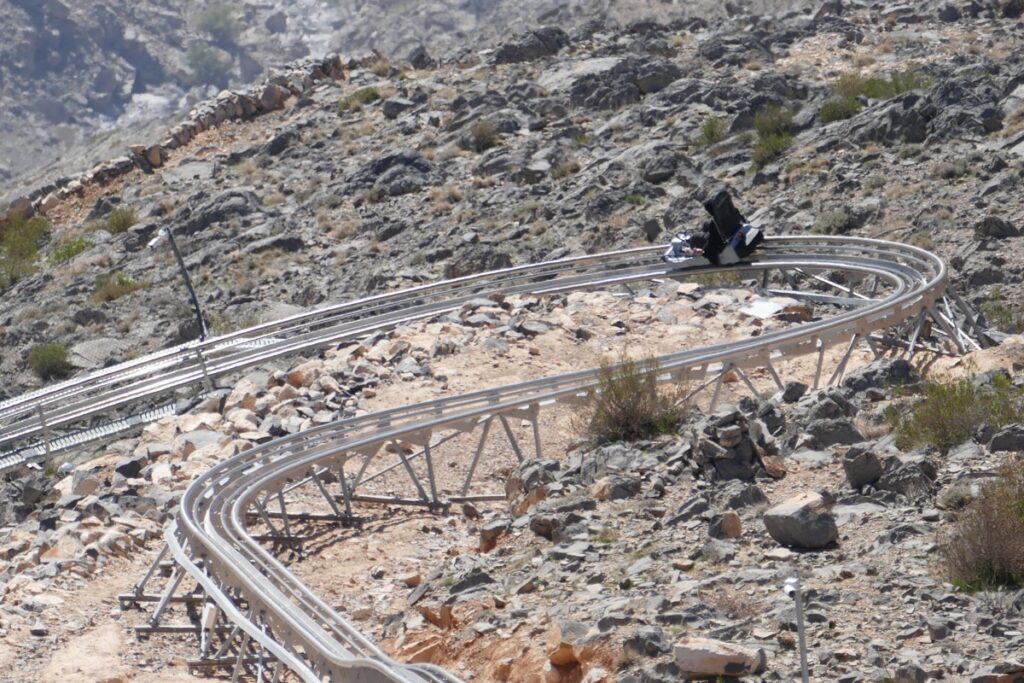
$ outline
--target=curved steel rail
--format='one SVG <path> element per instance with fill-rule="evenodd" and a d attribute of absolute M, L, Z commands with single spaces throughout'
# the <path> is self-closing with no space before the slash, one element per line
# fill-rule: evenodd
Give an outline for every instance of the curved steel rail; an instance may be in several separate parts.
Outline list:
<path fill-rule="evenodd" d="M 785 291 L 791 294 L 846 305 L 851 309 L 833 317 L 748 339 L 667 354 L 657 359 L 662 378 L 702 377 L 713 367 L 762 367 L 771 357 L 820 352 L 828 345 L 868 335 L 929 313 L 946 290 L 946 266 L 937 256 L 915 247 L 868 239 L 828 237 L 794 237 L 769 240 L 755 262 L 724 268 L 709 267 L 684 272 L 659 262 L 657 248 L 636 249 L 505 269 L 345 303 L 195 344 L 178 347 L 0 404 L 0 444 L 39 437 L 47 430 L 278 357 L 362 337 L 368 333 L 458 309 L 469 300 L 490 293 L 554 293 L 727 270 L 758 274 L 773 271 L 811 273 L 843 272 L 853 279 L 872 278 L 884 288 L 878 299 L 847 289 L 841 297 Z M 308 588 L 255 539 L 248 520 L 261 497 L 280 494 L 287 485 L 323 468 L 343 469 L 349 459 L 360 458 L 360 476 L 381 445 L 401 437 L 414 441 L 436 429 L 478 424 L 490 417 L 576 400 L 597 389 L 597 370 L 585 370 L 344 419 L 264 444 L 222 462 L 193 482 L 182 496 L 178 517 L 165 534 L 176 563 L 194 577 L 212 601 L 250 640 L 305 681 L 458 681 L 438 667 L 397 665 Z M 435 505 L 438 497 L 420 491 L 423 504 Z M 354 493 L 343 474 L 343 493 Z"/>
<path fill-rule="evenodd" d="M 438 670 L 397 665 L 309 589 L 252 536 L 248 512 L 260 497 L 277 492 L 319 467 L 342 468 L 352 454 L 371 453 L 393 439 L 516 410 L 529 405 L 547 405 L 595 390 L 597 371 L 586 370 L 448 398 L 344 420 L 254 448 L 220 464 L 194 482 L 183 495 L 178 520 L 166 533 L 173 542 L 190 546 L 192 556 L 204 558 L 204 570 L 190 569 L 219 585 L 209 593 L 223 609 L 232 609 L 234 596 L 244 596 L 250 611 L 242 626 L 252 638 L 285 645 L 288 665 L 304 680 L 458 680 Z M 772 352 L 792 355 L 817 350 L 824 344 L 887 327 L 922 314 L 944 293 L 946 270 L 941 260 L 917 248 L 871 241 L 832 239 L 775 240 L 756 264 L 740 265 L 739 270 L 754 272 L 778 267 L 819 271 L 840 270 L 850 274 L 879 277 L 889 285 L 888 295 L 836 317 L 743 341 L 670 354 L 657 358 L 662 373 L 677 377 L 716 363 L 745 368 L 763 363 Z M 555 291 L 670 275 L 662 264 L 651 263 L 649 251 L 635 252 L 636 263 L 618 270 L 593 273 L 582 279 L 565 275 L 542 283 L 522 282 L 534 290 Z M 515 280 L 505 280 L 508 289 L 523 291 Z M 261 624 L 269 624 L 277 641 L 261 630 Z M 521 276 L 529 279 L 529 268 Z"/>

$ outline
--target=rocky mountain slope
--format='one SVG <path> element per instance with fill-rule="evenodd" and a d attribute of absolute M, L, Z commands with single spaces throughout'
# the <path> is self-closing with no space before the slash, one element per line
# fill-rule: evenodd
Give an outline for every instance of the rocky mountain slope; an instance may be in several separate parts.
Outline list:
<path fill-rule="evenodd" d="M 45 177 L 77 171 L 120 152 L 137 139 L 156 134 L 156 128 L 224 85 L 250 83 L 271 68 L 295 59 L 332 52 L 351 53 L 373 49 L 403 57 L 414 45 L 425 44 L 436 50 L 468 50 L 489 45 L 511 28 L 541 21 L 569 24 L 593 17 L 625 18 L 663 12 L 665 3 L 647 1 L 633 3 L 532 0 L 514 3 L 503 0 L 436 0 L 432 2 L 343 0 L 279 0 L 275 2 L 219 3 L 157 0 L 129 3 L 94 0 L 73 3 L 60 0 L 3 0 L 0 4 L 0 26 L 8 38 L 0 48 L 0 163 L 0 200 Z M 721 12 L 713 2 L 689 8 L 698 13 Z"/>
<path fill-rule="evenodd" d="M 1024 171 L 1024 65 L 1017 3 L 970 1 L 903 4 L 829 1 L 797 12 L 763 3 L 728 4 L 706 17 L 668 3 L 618 8 L 618 2 L 550 15 L 527 3 L 483 7 L 532 21 L 477 48 L 453 33 L 438 2 L 436 40 L 410 55 L 408 43 L 433 6 L 418 2 L 389 55 L 315 56 L 258 75 L 254 85 L 198 102 L 184 118 L 120 145 L 116 158 L 75 177 L 49 177 L 13 202 L 2 225 L 4 290 L 0 302 L 0 398 L 43 383 L 28 362 L 34 348 L 53 343 L 67 349 L 72 370 L 95 368 L 196 336 L 197 331 L 171 254 L 146 246 L 160 228 L 174 229 L 215 332 L 324 303 L 504 265 L 658 241 L 700 219 L 701 188 L 726 182 L 752 219 L 771 233 L 867 234 L 926 246 L 948 258 L 954 284 L 1008 332 L 1018 328 L 1022 265 L 1020 181 Z M 798 567 L 807 580 L 815 680 L 1016 680 L 1021 637 L 1018 594 L 991 604 L 956 592 L 934 571 L 934 542 L 978 480 L 992 478 L 1007 440 L 986 429 L 940 460 L 930 451 L 902 453 L 885 434 L 884 407 L 900 399 L 885 379 L 911 376 L 907 367 L 885 366 L 833 392 L 786 392 L 761 405 L 737 400 L 735 409 L 693 418 L 684 435 L 585 455 L 493 474 L 494 481 L 509 482 L 510 505 L 474 510 L 434 525 L 410 517 L 410 555 L 393 571 L 369 566 L 342 589 L 314 564 L 295 570 L 366 599 L 349 614 L 398 656 L 428 658 L 498 680 L 516 680 L 516 656 L 534 663 L 525 672 L 557 680 L 675 681 L 680 674 L 667 648 L 684 633 L 741 643 L 756 664 L 761 649 L 772 662 L 763 680 L 787 679 L 796 666 L 791 613 L 777 582 Z M 589 331 L 595 356 L 620 333 L 640 336 L 661 324 L 754 335 L 752 322 L 734 319 L 737 300 L 672 290 L 665 315 L 646 291 L 607 321 L 608 301 L 510 302 L 445 323 L 452 338 L 434 347 L 437 328 L 406 330 L 355 348 L 256 372 L 223 397 L 92 454 L 55 481 L 42 475 L 9 483 L 4 504 L 2 627 L 14 641 L 47 645 L 0 648 L 0 661 L 44 672 L 73 632 L 111 626 L 111 604 L 88 599 L 90 590 L 125 591 L 157 544 L 160 527 L 192 474 L 247 445 L 420 392 L 459 390 L 461 379 L 492 383 L 496 375 L 530 367 L 529 358 L 578 356 Z M 185 649 L 112 646 L 118 676 L 173 681 Z M 772 513 L 782 528 L 820 536 L 788 544 L 764 522 L 766 510 L 800 496 L 799 504 Z M 59 18 L 60 3 L 17 3 L 9 16 Z M 784 458 L 785 478 L 772 460 L 712 456 L 762 450 L 771 440 Z M 408 4 L 336 5 L 379 21 Z M 834 521 L 808 530 L 786 521 L 802 508 Z M 151 55 L 168 74 L 187 51 L 187 28 L 181 50 Z M 500 332 L 513 311 L 532 321 L 529 334 Z M 238 41 L 251 44 L 271 29 L 253 20 Z M 287 55 L 288 32 L 268 39 L 267 54 Z M 523 510 L 517 498 L 541 489 L 549 501 Z M 780 546 L 838 542 L 809 554 Z M 996 360 L 1010 370 L 1021 355 L 1017 346 Z M 595 320 L 564 323 L 562 307 Z M 26 234 L 33 227 L 32 250 L 6 236 Z"/>
<path fill-rule="evenodd" d="M 806 231 L 862 234 L 913 241 L 946 255 L 963 290 L 1005 328 L 1016 328 L 1021 206 L 1015 199 L 1024 141 L 1020 27 L 1000 4 L 889 6 L 827 3 L 814 12 L 633 22 L 595 21 L 522 33 L 483 51 L 419 52 L 408 60 L 373 57 L 305 63 L 277 71 L 267 84 L 197 105 L 183 124 L 143 146 L 82 176 L 51 183 L 11 206 L 44 213 L 52 228 L 40 239 L 41 254 L 19 268 L 0 302 L 1 371 L 6 395 L 38 383 L 26 364 L 31 349 L 46 343 L 66 345 L 74 367 L 96 367 L 196 335 L 170 253 L 145 247 L 158 228 L 175 230 L 215 330 L 227 330 L 297 309 L 407 284 L 512 263 L 665 239 L 670 230 L 692 226 L 699 217 L 698 190 L 711 182 L 731 183 L 742 207 L 772 235 Z"/>

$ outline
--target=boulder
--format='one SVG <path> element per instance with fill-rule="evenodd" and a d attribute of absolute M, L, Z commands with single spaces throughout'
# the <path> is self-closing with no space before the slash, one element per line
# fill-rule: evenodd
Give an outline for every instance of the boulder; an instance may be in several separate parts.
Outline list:
<path fill-rule="evenodd" d="M 867 485 L 874 484 L 882 474 L 882 462 L 875 453 L 869 450 L 854 446 L 843 457 L 843 467 L 848 483 L 857 490 Z"/>
<path fill-rule="evenodd" d="M 588 639 L 589 627 L 584 623 L 562 619 L 548 633 L 546 653 L 552 665 L 559 667 L 573 665 L 586 659 L 584 652 Z"/>
<path fill-rule="evenodd" d="M 820 493 L 807 492 L 793 497 L 767 510 L 763 517 L 765 525 L 772 538 L 783 545 L 799 548 L 814 549 L 825 547 L 837 539 L 838 530 L 829 505 Z"/>
<path fill-rule="evenodd" d="M 412 68 L 420 70 L 432 69 L 437 66 L 437 62 L 429 53 L 423 45 L 419 45 L 413 49 L 407 57 L 407 61 Z"/>
<path fill-rule="evenodd" d="M 923 459 L 893 459 L 877 482 L 877 488 L 883 490 L 890 491 L 915 499 L 930 493 L 936 477 L 936 469 L 932 463 Z"/>
<path fill-rule="evenodd" d="M 895 384 L 906 384 L 918 381 L 919 376 L 915 368 L 904 359 L 883 359 L 874 362 L 862 369 L 852 373 L 843 381 L 843 386 L 857 392 L 862 392 L 871 388 L 882 388 Z"/>
<path fill-rule="evenodd" d="M 994 453 L 997 452 L 1020 452 L 1024 451 L 1024 424 L 1011 424 L 996 433 L 991 439 L 989 443 L 989 450 Z"/>
<path fill-rule="evenodd" d="M 673 649 L 676 664 L 683 674 L 691 676 L 723 676 L 738 677 L 762 673 L 768 664 L 764 650 L 750 648 L 722 641 L 698 637 L 683 639 L 676 643 Z"/>
<path fill-rule="evenodd" d="M 560 28 L 554 27 L 542 27 L 517 36 L 499 46 L 494 54 L 493 60 L 495 64 L 506 64 L 532 60 L 554 55 L 570 42 L 568 34 Z"/>
<path fill-rule="evenodd" d="M 730 510 L 719 514 L 715 514 L 710 521 L 709 526 L 709 537 L 720 539 L 727 538 L 739 538 L 742 533 L 742 520 L 734 510 Z"/>
<path fill-rule="evenodd" d="M 407 99 L 399 97 L 395 97 L 385 100 L 382 106 L 382 112 L 387 119 L 395 119 L 404 112 L 415 106 L 413 102 Z"/>
<path fill-rule="evenodd" d="M 619 500 L 630 498 L 639 494 L 641 489 L 641 483 L 639 479 L 616 475 L 609 475 L 598 480 L 592 486 L 590 492 L 595 499 L 600 501 Z"/>
<path fill-rule="evenodd" d="M 807 431 L 821 447 L 839 444 L 855 444 L 863 441 L 864 437 L 848 419 L 839 418 L 835 419 L 820 419 L 812 421 L 807 427 Z"/>
<path fill-rule="evenodd" d="M 974 231 L 975 237 L 982 239 L 990 238 L 997 239 L 1004 239 L 1010 237 L 1016 237 L 1020 236 L 1020 230 L 1003 217 L 992 215 L 988 215 L 981 219 L 975 226 Z"/>

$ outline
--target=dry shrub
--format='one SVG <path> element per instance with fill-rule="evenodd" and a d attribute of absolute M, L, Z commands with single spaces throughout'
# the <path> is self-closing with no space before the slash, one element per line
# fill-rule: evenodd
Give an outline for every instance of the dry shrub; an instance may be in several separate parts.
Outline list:
<path fill-rule="evenodd" d="M 657 382 L 658 364 L 650 357 L 638 360 L 630 359 L 623 354 L 617 364 L 602 362 L 598 379 L 598 390 L 592 394 L 577 416 L 577 429 L 589 442 L 602 443 L 642 439 L 673 432 L 678 426 L 685 411 L 685 388 L 681 386 L 659 388 Z"/>
<path fill-rule="evenodd" d="M 906 450 L 925 445 L 932 445 L 946 451 L 968 440 L 983 423 L 997 428 L 1019 420 L 1021 415 L 1021 393 L 1006 377 L 996 376 L 990 386 L 980 386 L 968 379 L 940 379 L 924 383 L 921 388 L 921 398 L 910 406 L 908 410 L 891 415 L 896 430 L 898 446 Z"/>
<path fill-rule="evenodd" d="M 969 591 L 985 590 L 1002 586 L 1017 587 L 1024 585 L 1024 460 L 1018 458 L 1003 465 L 998 479 L 983 487 L 979 495 L 961 514 L 945 539 L 942 550 L 950 580 L 961 589 Z"/>

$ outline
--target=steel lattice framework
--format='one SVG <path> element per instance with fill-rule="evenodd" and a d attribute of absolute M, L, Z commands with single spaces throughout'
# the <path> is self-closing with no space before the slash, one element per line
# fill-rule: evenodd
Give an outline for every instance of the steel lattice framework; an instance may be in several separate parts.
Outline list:
<path fill-rule="evenodd" d="M 123 604 L 156 603 L 152 618 L 139 632 L 190 630 L 200 636 L 202 664 L 226 666 L 235 678 L 247 671 L 259 680 L 277 680 L 286 668 L 303 681 L 457 681 L 439 667 L 395 663 L 300 580 L 278 558 L 280 550 L 302 545 L 295 524 L 311 518 L 342 524 L 356 523 L 355 505 L 413 505 L 436 511 L 454 503 L 502 498 L 477 491 L 479 467 L 489 435 L 500 428 L 517 459 L 526 457 L 510 421 L 529 425 L 532 449 L 539 458 L 542 446 L 540 413 L 553 406 L 581 402 L 598 389 L 598 369 L 590 369 L 439 399 L 342 420 L 263 444 L 222 462 L 194 481 L 183 494 L 176 520 L 166 528 L 166 548 L 133 591 L 121 597 Z M 658 248 L 635 249 L 510 268 L 358 300 L 161 352 L 0 404 L 0 443 L 12 448 L 0 467 L 11 468 L 161 414 L 151 402 L 181 387 L 204 384 L 268 360 L 361 338 L 371 333 L 456 310 L 471 299 L 490 294 L 544 294 L 624 286 L 643 281 L 681 279 L 728 270 L 753 280 L 763 292 L 836 307 L 837 315 L 749 339 L 674 352 L 656 358 L 660 382 L 689 381 L 694 401 L 705 395 L 712 410 L 718 402 L 725 376 L 733 372 L 750 392 L 759 393 L 748 372 L 763 367 L 778 389 L 784 386 L 777 367 L 781 360 L 806 355 L 816 357 L 814 387 L 841 381 L 854 348 L 863 343 L 878 356 L 881 348 L 897 348 L 910 357 L 922 348 L 961 353 L 985 343 L 977 319 L 959 299 L 948 293 L 946 265 L 936 256 L 916 247 L 869 239 L 832 237 L 789 237 L 769 240 L 755 261 L 734 266 L 681 270 L 658 261 Z M 480 433 L 462 484 L 453 491 L 440 491 L 432 452 L 453 437 Z M 185 627 L 160 626 L 171 604 L 183 602 L 203 610 Z M 298 491 L 318 496 L 329 512 L 320 516 L 288 512 Z M 150 411 L 63 435 L 77 424 L 142 404 Z M 846 349 L 826 380 L 825 350 L 841 344 Z M 162 593 L 147 592 L 163 568 L 168 577 Z M 197 585 L 190 594 L 179 595 L 185 577 Z M 384 493 L 373 485 L 389 477 Z M 394 493 L 396 480 L 406 493 Z"/>

